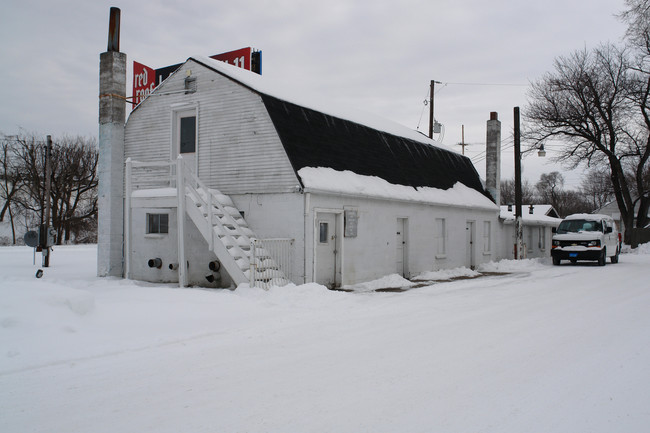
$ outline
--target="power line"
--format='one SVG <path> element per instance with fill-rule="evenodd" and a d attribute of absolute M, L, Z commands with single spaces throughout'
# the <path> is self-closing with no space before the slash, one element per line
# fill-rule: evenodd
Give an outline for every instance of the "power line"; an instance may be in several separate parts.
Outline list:
<path fill-rule="evenodd" d="M 443 84 L 448 85 L 457 85 L 480 86 L 504 86 L 525 87 L 529 87 L 529 84 L 504 83 L 481 83 L 459 82 L 446 82 Z"/>

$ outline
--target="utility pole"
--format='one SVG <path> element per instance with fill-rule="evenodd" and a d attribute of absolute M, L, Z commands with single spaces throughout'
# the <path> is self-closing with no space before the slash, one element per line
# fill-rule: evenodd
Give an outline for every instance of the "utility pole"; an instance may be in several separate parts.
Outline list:
<path fill-rule="evenodd" d="M 524 255 L 523 246 L 522 207 L 522 183 L 521 162 L 520 139 L 520 111 L 519 107 L 514 107 L 514 136 L 515 180 L 515 233 L 516 237 L 515 252 L 515 260 L 523 259 Z"/>
<path fill-rule="evenodd" d="M 464 150 L 465 146 L 464 139 L 464 125 L 462 125 L 461 134 L 461 143 L 458 143 L 461 145 L 462 149 L 462 155 L 464 155 Z"/>
<path fill-rule="evenodd" d="M 433 139 L 434 125 L 434 99 L 435 85 L 436 83 L 441 84 L 441 82 L 433 80 L 431 80 L 430 85 L 430 98 L 429 103 L 430 107 L 429 126 L 429 138 Z"/>
<path fill-rule="evenodd" d="M 46 207 L 45 211 L 44 230 L 44 243 L 42 251 L 43 256 L 43 260 L 42 262 L 44 267 L 49 267 L 50 256 L 49 233 L 49 226 L 51 210 L 51 200 L 50 196 L 51 188 L 51 164 L 52 142 L 51 136 L 47 135 L 47 142 L 45 160 L 45 203 Z"/>

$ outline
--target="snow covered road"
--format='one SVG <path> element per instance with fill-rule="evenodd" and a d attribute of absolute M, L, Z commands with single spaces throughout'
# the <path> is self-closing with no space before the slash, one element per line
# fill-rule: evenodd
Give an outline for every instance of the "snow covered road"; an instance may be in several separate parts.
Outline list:
<path fill-rule="evenodd" d="M 549 261 L 501 262 L 492 268 L 512 274 L 441 283 L 400 293 L 336 293 L 314 284 L 269 290 L 239 289 L 233 292 L 175 288 L 114 279 L 95 279 L 95 247 L 58 247 L 42 280 L 35 279 L 30 248 L 0 248 L 0 432 L 570 432 L 647 432 L 650 425 L 650 254 L 624 254 L 619 264 L 602 267 L 588 265 L 552 267 Z"/>

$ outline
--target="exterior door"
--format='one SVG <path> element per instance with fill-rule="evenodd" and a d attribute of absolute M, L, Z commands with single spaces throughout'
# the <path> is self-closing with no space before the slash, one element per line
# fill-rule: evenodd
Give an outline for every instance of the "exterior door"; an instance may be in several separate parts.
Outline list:
<path fill-rule="evenodd" d="M 337 215 L 333 213 L 318 213 L 316 220 L 316 239 L 315 282 L 331 288 L 338 286 L 337 278 L 338 254 L 338 232 Z"/>
<path fill-rule="evenodd" d="M 179 111 L 174 113 L 173 144 L 173 157 L 175 158 L 180 154 L 183 158 L 184 165 L 197 175 L 196 161 L 197 139 L 197 118 L 195 109 Z"/>
<path fill-rule="evenodd" d="M 466 226 L 466 264 L 471 270 L 475 269 L 475 225 L 474 221 L 467 221 Z"/>
<path fill-rule="evenodd" d="M 408 276 L 407 252 L 406 236 L 407 219 L 405 218 L 397 218 L 396 243 L 396 273 L 401 276 L 406 277 Z"/>

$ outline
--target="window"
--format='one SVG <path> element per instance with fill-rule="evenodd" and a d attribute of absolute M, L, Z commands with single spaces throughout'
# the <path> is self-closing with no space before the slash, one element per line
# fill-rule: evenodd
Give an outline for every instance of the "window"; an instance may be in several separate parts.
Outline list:
<path fill-rule="evenodd" d="M 483 252 L 486 253 L 490 253 L 491 249 L 491 222 L 489 221 L 484 221 L 483 234 Z"/>
<path fill-rule="evenodd" d="M 169 221 L 169 214 L 155 214 L 147 213 L 147 234 L 164 234 L 168 233 Z"/>
<path fill-rule="evenodd" d="M 196 116 L 189 116 L 187 117 L 182 117 L 180 120 L 180 153 L 194 153 L 196 149 Z"/>
<path fill-rule="evenodd" d="M 546 236 L 545 233 L 546 232 L 545 227 L 539 227 L 539 241 L 538 245 L 540 250 L 542 250 L 542 251 L 546 249 L 545 236 Z"/>
<path fill-rule="evenodd" d="M 327 243 L 328 241 L 328 223 L 326 222 L 320 222 L 319 225 L 319 243 Z"/>
<path fill-rule="evenodd" d="M 446 255 L 446 220 L 443 218 L 436 218 L 435 238 L 437 247 L 437 257 L 442 258 Z"/>

